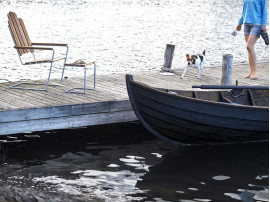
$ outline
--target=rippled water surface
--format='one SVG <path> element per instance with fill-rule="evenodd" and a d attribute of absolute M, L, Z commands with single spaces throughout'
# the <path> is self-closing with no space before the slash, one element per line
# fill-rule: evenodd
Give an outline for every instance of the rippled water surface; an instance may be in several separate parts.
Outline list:
<path fill-rule="evenodd" d="M 268 142 L 210 146 L 195 146 L 183 147 L 175 146 L 154 138 L 138 123 L 126 123 L 75 129 L 40 132 L 5 137 L 10 141 L 21 140 L 27 140 L 19 143 L 5 143 L 6 154 L 5 159 L 5 164 L 0 167 L 0 200 L 7 195 L 11 198 L 15 195 L 22 198 L 30 195 L 39 199 L 62 201 L 198 201 L 268 201 L 269 189 L 269 160 Z"/>
<path fill-rule="evenodd" d="M 69 61 L 73 62 L 78 59 L 89 60 L 97 60 L 98 74 L 159 69 L 163 65 L 164 53 L 166 44 L 171 43 L 176 45 L 173 63 L 173 68 L 183 68 L 185 64 L 185 53 L 200 53 L 206 48 L 207 61 L 206 66 L 222 65 L 222 55 L 229 53 L 234 55 L 234 63 L 247 63 L 247 54 L 242 31 L 238 36 L 234 37 L 230 34 L 235 28 L 242 11 L 242 0 L 178 0 L 121 0 L 58 0 L 54 1 L 48 0 L 0 0 L 0 76 L 0 82 L 24 79 L 33 79 L 46 78 L 48 74 L 48 67 L 37 65 L 30 67 L 21 65 L 16 52 L 13 48 L 13 43 L 7 25 L 7 12 L 13 11 L 24 20 L 32 42 L 56 42 L 69 43 Z M 259 38 L 256 48 L 259 61 L 268 61 L 269 49 L 264 44 L 263 40 Z M 59 78 L 62 63 L 57 63 L 52 78 Z M 81 71 L 74 69 L 66 72 L 66 76 L 81 76 Z"/>

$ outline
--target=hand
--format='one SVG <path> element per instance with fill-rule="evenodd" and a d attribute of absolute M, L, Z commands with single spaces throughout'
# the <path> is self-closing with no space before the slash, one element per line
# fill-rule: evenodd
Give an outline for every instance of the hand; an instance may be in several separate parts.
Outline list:
<path fill-rule="evenodd" d="M 267 31 L 266 25 L 265 27 L 264 25 L 262 29 L 265 34 Z"/>
<path fill-rule="evenodd" d="M 241 30 L 241 26 L 243 25 L 239 24 L 238 24 L 236 28 L 237 31 L 240 31 Z"/>

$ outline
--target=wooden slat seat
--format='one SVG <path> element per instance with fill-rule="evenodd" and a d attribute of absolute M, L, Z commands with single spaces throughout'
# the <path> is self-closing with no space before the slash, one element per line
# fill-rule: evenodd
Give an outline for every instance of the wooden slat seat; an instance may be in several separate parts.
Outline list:
<path fill-rule="evenodd" d="M 28 65 L 31 64 L 46 63 L 51 63 L 52 61 L 51 57 L 50 59 L 36 60 L 26 62 L 24 63 Z M 65 59 L 65 57 L 57 57 L 59 58 L 54 58 L 54 62 L 57 61 Z"/>

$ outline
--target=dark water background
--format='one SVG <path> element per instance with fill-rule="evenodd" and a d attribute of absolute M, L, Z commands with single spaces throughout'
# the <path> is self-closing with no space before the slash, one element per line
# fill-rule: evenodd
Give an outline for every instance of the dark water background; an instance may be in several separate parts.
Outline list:
<path fill-rule="evenodd" d="M 31 197 L 43 201 L 187 201 L 268 201 L 269 173 L 269 142 L 248 143 L 210 146 L 211 145 L 199 146 L 179 147 L 156 139 L 150 134 L 137 122 L 132 123 L 114 124 L 75 129 L 39 132 L 0 137 L 4 140 L 26 140 L 25 142 L 4 144 L 6 149 L 5 164 L 0 167 L 0 199 L 16 197 L 22 201 L 24 196 L 30 202 Z"/>

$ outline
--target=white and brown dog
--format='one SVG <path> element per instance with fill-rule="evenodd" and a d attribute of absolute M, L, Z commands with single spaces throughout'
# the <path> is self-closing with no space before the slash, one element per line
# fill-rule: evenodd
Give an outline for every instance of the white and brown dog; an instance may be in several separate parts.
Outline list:
<path fill-rule="evenodd" d="M 202 54 L 192 55 L 190 57 L 190 54 L 186 54 L 187 64 L 187 65 L 181 77 L 182 78 L 184 77 L 189 67 L 193 67 L 197 68 L 197 79 L 199 79 L 201 74 L 203 75 L 203 68 L 206 60 L 205 55 L 205 49 Z"/>

